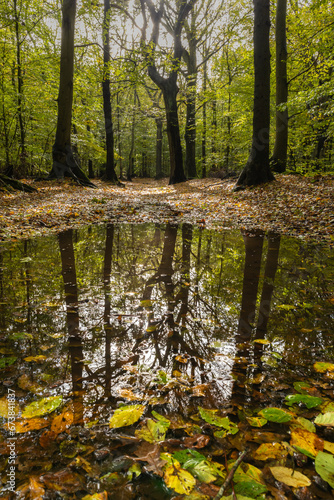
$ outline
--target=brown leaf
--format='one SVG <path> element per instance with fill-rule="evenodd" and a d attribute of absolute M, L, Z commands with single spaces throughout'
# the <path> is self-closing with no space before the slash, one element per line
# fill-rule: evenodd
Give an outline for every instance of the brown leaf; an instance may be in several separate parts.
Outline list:
<path fill-rule="evenodd" d="M 192 437 L 185 438 L 183 442 L 186 447 L 189 448 L 202 448 L 206 446 L 209 442 L 210 441 L 210 437 L 206 435 L 201 434 L 197 434 Z"/>
<path fill-rule="evenodd" d="M 83 477 L 76 473 L 67 470 L 63 470 L 58 472 L 46 474 L 40 478 L 43 483 L 51 490 L 60 491 L 64 493 L 74 493 L 85 488 L 85 482 Z"/>
<path fill-rule="evenodd" d="M 147 472 L 152 472 L 162 477 L 163 473 L 162 469 L 166 463 L 166 461 L 160 458 L 160 446 L 157 444 L 153 444 L 146 442 L 144 442 L 137 448 L 134 454 L 138 457 L 138 460 L 143 461 L 148 463 L 148 465 L 144 467 Z"/>
<path fill-rule="evenodd" d="M 39 442 L 43 449 L 49 449 L 50 447 L 55 445 L 55 439 L 57 435 L 57 434 L 52 431 L 45 430 L 40 437 Z"/>

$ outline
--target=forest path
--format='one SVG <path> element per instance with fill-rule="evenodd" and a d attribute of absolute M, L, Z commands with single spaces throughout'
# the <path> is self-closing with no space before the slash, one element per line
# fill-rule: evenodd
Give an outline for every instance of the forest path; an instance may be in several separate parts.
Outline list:
<path fill-rule="evenodd" d="M 100 181 L 95 181 L 96 189 L 84 188 L 66 180 L 62 183 L 47 181 L 31 183 L 39 190 L 35 193 L 24 193 L 20 192 L 0 193 L 0 240 L 22 238 L 62 231 L 67 228 L 95 223 L 116 222 L 141 223 L 147 222 L 162 223 L 192 223 L 211 228 L 239 227 L 247 230 L 255 228 L 264 230 L 334 242 L 334 200 L 333 191 L 334 177 L 329 175 L 307 178 L 295 175 L 278 175 L 275 181 L 249 190 L 234 192 L 235 180 L 197 179 L 171 186 L 167 185 L 167 179 L 156 181 L 152 179 L 136 179 L 132 182 L 125 182 L 125 187 L 119 187 Z"/>

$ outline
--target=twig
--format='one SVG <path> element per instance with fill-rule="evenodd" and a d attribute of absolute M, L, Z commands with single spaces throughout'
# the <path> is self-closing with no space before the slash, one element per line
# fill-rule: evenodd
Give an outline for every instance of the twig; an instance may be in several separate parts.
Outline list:
<path fill-rule="evenodd" d="M 225 491 L 233 478 L 234 474 L 236 470 L 247 454 L 249 450 L 245 449 L 240 455 L 234 464 L 229 473 L 224 483 L 221 487 L 217 494 L 214 498 L 214 500 L 220 500 L 222 497 Z"/>

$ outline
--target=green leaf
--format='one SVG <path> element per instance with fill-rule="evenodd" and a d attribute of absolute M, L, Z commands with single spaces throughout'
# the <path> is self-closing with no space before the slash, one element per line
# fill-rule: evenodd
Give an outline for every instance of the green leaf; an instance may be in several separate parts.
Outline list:
<path fill-rule="evenodd" d="M 293 386 L 295 390 L 299 393 L 303 394 L 307 394 L 307 393 L 306 389 L 310 389 L 311 387 L 311 385 L 307 383 L 302 381 L 297 381 L 299 382 L 294 382 Z"/>
<path fill-rule="evenodd" d="M 324 480 L 329 483 L 329 485 L 334 489 L 334 459 L 333 455 L 320 451 L 315 459 L 315 467 L 316 471 L 320 476 Z"/>
<path fill-rule="evenodd" d="M 165 440 L 165 436 L 168 429 L 170 425 L 170 422 L 159 421 L 157 422 L 151 419 L 147 419 L 147 420 L 141 429 L 136 430 L 135 435 L 139 438 L 151 443 L 156 443 Z"/>
<path fill-rule="evenodd" d="M 262 417 L 246 417 L 247 422 L 252 426 L 255 427 L 260 427 L 264 426 L 267 422 L 267 419 Z"/>
<path fill-rule="evenodd" d="M 153 409 L 152 413 L 152 417 L 153 415 L 157 420 L 168 423 L 170 424 L 170 420 L 161 415 L 155 411 Z"/>
<path fill-rule="evenodd" d="M 61 405 L 63 399 L 61 395 L 55 396 L 44 398 L 38 401 L 34 402 L 30 404 L 25 407 L 22 413 L 22 418 L 31 418 L 44 415 L 52 412 Z"/>
<path fill-rule="evenodd" d="M 299 417 L 295 420 L 294 420 L 290 427 L 291 428 L 296 428 L 296 427 L 304 429 L 312 433 L 315 433 L 316 431 L 315 425 L 309 420 L 304 418 L 305 417 Z"/>
<path fill-rule="evenodd" d="M 302 403 L 309 409 L 316 407 L 323 403 L 322 399 L 317 397 L 311 396 L 304 394 L 296 394 L 294 395 L 290 395 L 286 396 L 285 400 L 287 405 L 290 406 L 294 404 L 297 404 Z"/>
<path fill-rule="evenodd" d="M 17 357 L 5 357 L 1 359 L 0 360 L 0 369 L 2 369 L 13 364 L 14 364 L 17 359 Z"/>
<path fill-rule="evenodd" d="M 314 421 L 315 424 L 323 426 L 334 426 L 334 412 L 326 412 L 328 413 L 318 415 Z"/>
<path fill-rule="evenodd" d="M 262 484 L 255 481 L 244 481 L 246 482 L 242 482 L 235 484 L 234 488 L 236 493 L 237 493 L 237 498 L 239 498 L 238 495 L 245 496 L 249 497 L 253 499 L 257 498 L 262 494 L 266 492 L 267 490 L 266 486 Z"/>
<path fill-rule="evenodd" d="M 142 300 L 140 303 L 140 305 L 141 307 L 150 308 L 152 307 L 152 301 L 150 300 Z"/>
<path fill-rule="evenodd" d="M 258 413 L 258 415 L 268 420 L 269 421 L 279 423 L 284 423 L 289 421 L 292 419 L 292 415 L 287 412 L 286 411 L 279 408 L 273 407 L 269 407 L 262 410 Z"/>
<path fill-rule="evenodd" d="M 131 425 L 140 419 L 145 409 L 145 405 L 136 404 L 138 405 L 132 405 L 124 406 L 118 409 L 116 409 L 114 413 L 109 422 L 109 428 L 117 428 Z"/>
<path fill-rule="evenodd" d="M 229 420 L 228 417 L 221 417 L 217 414 L 219 410 L 213 410 L 205 409 L 201 407 L 198 407 L 201 418 L 208 423 L 215 425 L 219 427 L 223 427 L 228 433 L 235 434 L 240 430 L 237 425 Z"/>
<path fill-rule="evenodd" d="M 211 466 L 209 462 L 205 460 L 198 462 L 195 460 L 190 460 L 184 464 L 184 468 L 188 470 L 196 477 L 202 482 L 207 483 L 214 482 L 217 478 L 217 472 L 215 468 Z"/>
<path fill-rule="evenodd" d="M 256 467 L 250 464 L 242 463 L 237 469 L 234 475 L 233 479 L 235 483 L 235 492 L 238 494 L 247 496 L 252 498 L 256 498 L 263 493 L 267 491 L 266 487 L 262 482 L 261 478 L 262 474 L 261 470 Z"/>

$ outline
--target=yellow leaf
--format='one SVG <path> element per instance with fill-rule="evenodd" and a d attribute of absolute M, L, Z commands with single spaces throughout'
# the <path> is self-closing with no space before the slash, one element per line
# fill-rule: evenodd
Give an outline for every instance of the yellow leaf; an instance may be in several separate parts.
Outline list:
<path fill-rule="evenodd" d="M 167 467 L 164 472 L 164 480 L 167 486 L 175 491 L 180 494 L 188 495 L 194 487 L 196 483 L 196 479 L 187 471 L 181 468 L 180 462 L 173 460 L 173 464 Z"/>
<path fill-rule="evenodd" d="M 288 453 L 285 447 L 279 443 L 262 443 L 259 447 L 253 454 L 253 458 L 256 460 L 265 461 L 269 459 L 278 459 L 286 457 Z"/>
<path fill-rule="evenodd" d="M 298 449 L 302 453 L 311 458 L 315 458 L 319 451 L 323 451 L 324 442 L 314 433 L 302 428 L 295 428 L 291 433 L 291 438 L 290 445 Z"/>
<path fill-rule="evenodd" d="M 33 430 L 38 430 L 46 427 L 50 424 L 49 423 L 48 419 L 42 418 L 33 418 L 29 419 L 22 419 L 14 422 L 15 426 L 15 429 L 16 433 L 22 433 L 27 432 Z"/>
<path fill-rule="evenodd" d="M 175 357 L 175 360 L 182 363 L 186 364 L 188 361 L 188 357 L 184 355 L 179 355 Z"/>
<path fill-rule="evenodd" d="M 51 431 L 58 435 L 59 434 L 65 431 L 73 423 L 74 415 L 73 417 L 73 412 L 65 409 L 60 415 L 56 415 L 53 420 L 51 426 Z"/>
<path fill-rule="evenodd" d="M 10 410 L 11 415 L 9 416 L 14 416 L 18 414 L 20 409 L 18 403 L 15 401 L 13 405 L 11 402 L 8 409 L 8 400 L 6 396 L 5 396 L 0 399 L 0 417 L 7 419 L 8 417 L 8 410 Z"/>
<path fill-rule="evenodd" d="M 87 495 L 81 499 L 84 500 L 108 500 L 108 495 L 106 491 L 104 491 L 100 493 L 96 493 L 92 495 Z"/>
<path fill-rule="evenodd" d="M 139 401 L 143 399 L 143 397 L 135 394 L 130 390 L 128 389 L 120 389 L 118 392 L 122 397 L 130 401 Z"/>
<path fill-rule="evenodd" d="M 132 425 L 134 423 L 139 420 L 143 413 L 145 409 L 145 405 L 140 405 L 136 405 L 124 406 L 116 410 L 110 420 L 109 425 L 110 428 L 115 428 Z"/>
<path fill-rule="evenodd" d="M 285 467 L 281 467 L 269 467 L 275 479 L 289 486 L 297 488 L 303 487 L 311 485 L 311 481 L 308 477 L 293 469 Z"/>
<path fill-rule="evenodd" d="M 324 450 L 328 451 L 333 454 L 334 454 L 334 443 L 328 442 L 329 441 L 324 441 Z"/>
<path fill-rule="evenodd" d="M 24 358 L 25 361 L 30 362 L 35 362 L 40 363 L 47 359 L 47 357 L 43 355 L 39 355 L 35 356 L 31 356 Z"/>

